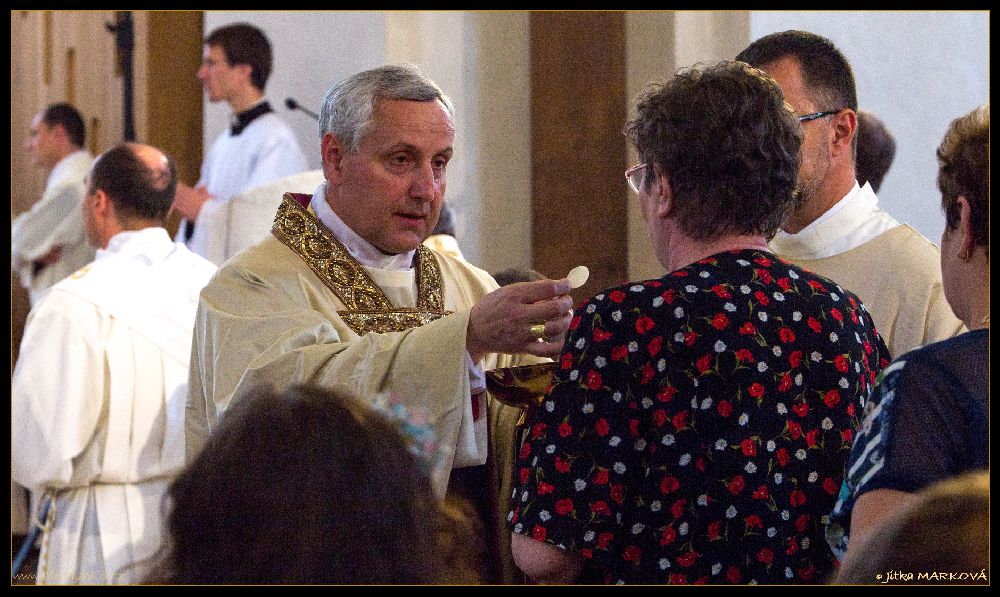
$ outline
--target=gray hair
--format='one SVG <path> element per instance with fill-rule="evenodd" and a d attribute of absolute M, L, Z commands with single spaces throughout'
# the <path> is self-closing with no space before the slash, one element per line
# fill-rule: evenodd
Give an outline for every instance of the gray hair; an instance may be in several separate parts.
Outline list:
<path fill-rule="evenodd" d="M 329 89 L 324 100 L 319 121 L 320 138 L 329 132 L 345 144 L 352 153 L 357 153 L 361 140 L 371 126 L 372 114 L 376 100 L 381 100 L 441 101 L 449 115 L 454 119 L 454 106 L 449 97 L 430 79 L 421 73 L 418 67 L 408 64 L 394 64 L 363 71 L 339 82 Z"/>

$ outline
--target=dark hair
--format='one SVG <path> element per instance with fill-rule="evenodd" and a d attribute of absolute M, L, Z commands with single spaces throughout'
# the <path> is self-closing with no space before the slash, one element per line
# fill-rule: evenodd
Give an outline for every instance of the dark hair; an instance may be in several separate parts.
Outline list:
<path fill-rule="evenodd" d="M 916 500 L 888 518 L 855 548 L 855 553 L 848 552 L 847 558 L 837 575 L 835 582 L 846 584 L 873 584 L 882 582 L 887 571 L 905 571 L 915 574 L 912 582 L 925 584 L 933 580 L 940 584 L 971 584 L 977 581 L 988 584 L 989 556 L 989 523 L 990 505 L 989 472 L 983 471 L 971 473 L 941 481 L 919 492 Z M 948 573 L 983 575 L 948 582 Z M 941 573 L 921 579 L 919 573 Z"/>
<path fill-rule="evenodd" d="M 658 164 L 668 175 L 673 196 L 675 216 L 684 233 L 695 239 L 707 240 L 730 234 L 760 234 L 771 238 L 793 203 L 800 157 L 801 128 L 784 101 L 780 87 L 765 73 L 740 62 L 722 62 L 712 67 L 697 66 L 678 71 L 670 82 L 657 86 L 638 104 L 636 118 L 627 124 L 625 132 L 645 164 Z M 652 168 L 646 168 L 644 183 L 649 180 Z"/>
<path fill-rule="evenodd" d="M 317 386 L 295 385 L 280 394 L 269 388 L 254 388 L 236 398 L 200 453 L 171 487 L 169 494 L 172 506 L 168 521 L 169 536 L 163 571 L 147 580 L 166 583 L 287 584 L 310 583 L 407 583 L 468 582 L 469 568 L 463 568 L 463 558 L 475 551 L 469 519 L 446 508 L 432 495 L 431 482 L 396 424 L 362 403 Z"/>
<path fill-rule="evenodd" d="M 856 178 L 862 185 L 867 181 L 875 192 L 879 191 L 882 182 L 893 161 L 896 149 L 895 139 L 883 122 L 870 112 L 865 110 L 858 110 L 857 154 L 856 159 Z"/>
<path fill-rule="evenodd" d="M 988 103 L 952 121 L 937 151 L 939 167 L 938 187 L 942 195 L 942 206 L 948 227 L 954 229 L 958 226 L 960 215 L 957 202 L 958 196 L 964 196 L 970 204 L 972 231 L 977 245 L 988 247 L 989 237 L 988 211 L 989 207 L 989 146 L 990 112 Z"/>
<path fill-rule="evenodd" d="M 45 110 L 42 119 L 48 128 L 52 128 L 58 125 L 63 127 L 70 142 L 77 147 L 83 147 L 85 140 L 85 124 L 83 119 L 79 112 L 71 105 L 67 103 L 56 103 L 48 106 Z"/>
<path fill-rule="evenodd" d="M 811 98 L 821 111 L 848 108 L 857 112 L 857 96 L 854 76 L 850 65 L 846 58 L 829 39 L 806 31 L 790 30 L 768 35 L 758 39 L 737 55 L 736 60 L 761 68 L 789 56 L 796 58 L 800 64 L 804 81 L 808 88 Z"/>
<path fill-rule="evenodd" d="M 251 68 L 251 83 L 263 92 L 272 70 L 272 51 L 270 42 L 260 29 L 247 23 L 237 23 L 217 28 L 205 40 L 205 45 L 221 47 L 230 66 L 247 63 Z"/>
<path fill-rule="evenodd" d="M 508 268 L 491 275 L 499 286 L 506 286 L 514 283 L 535 281 L 547 279 L 542 274 L 532 269 Z"/>
<path fill-rule="evenodd" d="M 455 229 L 453 211 L 447 203 L 442 203 L 438 220 L 433 230 L 432 229 L 431 235 L 444 234 L 454 237 L 455 235 Z"/>
<path fill-rule="evenodd" d="M 89 191 L 99 189 L 106 192 L 114 206 L 117 217 L 124 221 L 132 219 L 164 221 L 174 199 L 177 183 L 176 168 L 173 160 L 168 157 L 166 168 L 152 170 L 142 159 L 138 157 L 130 144 L 121 144 L 110 149 L 98 157 L 90 173 L 90 184 Z"/>

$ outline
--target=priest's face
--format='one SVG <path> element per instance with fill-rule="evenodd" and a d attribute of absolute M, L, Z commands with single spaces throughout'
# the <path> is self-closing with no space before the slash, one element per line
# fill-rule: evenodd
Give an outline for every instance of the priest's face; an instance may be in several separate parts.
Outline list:
<path fill-rule="evenodd" d="M 373 110 L 371 124 L 361 141 L 357 153 L 351 153 L 345 144 L 328 132 L 322 142 L 324 170 L 327 180 L 327 200 L 334 212 L 353 230 L 384 253 L 396 254 L 414 250 L 431 234 L 439 216 L 446 185 L 446 167 L 453 154 L 455 131 L 453 120 L 440 101 L 378 100 Z"/>

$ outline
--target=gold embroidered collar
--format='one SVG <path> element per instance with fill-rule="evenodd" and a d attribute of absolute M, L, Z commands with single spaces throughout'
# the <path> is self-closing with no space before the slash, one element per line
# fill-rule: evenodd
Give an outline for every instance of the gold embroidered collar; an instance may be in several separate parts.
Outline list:
<path fill-rule="evenodd" d="M 422 245 L 417 248 L 415 258 L 417 293 L 417 308 L 403 308 L 394 306 L 359 262 L 350 254 L 346 248 L 307 208 L 309 195 L 286 193 L 277 211 L 271 233 L 303 259 L 322 282 L 331 289 L 346 307 L 337 313 L 356 334 L 395 332 L 421 326 L 448 314 L 444 309 L 443 285 L 438 263 L 432 252 Z"/>

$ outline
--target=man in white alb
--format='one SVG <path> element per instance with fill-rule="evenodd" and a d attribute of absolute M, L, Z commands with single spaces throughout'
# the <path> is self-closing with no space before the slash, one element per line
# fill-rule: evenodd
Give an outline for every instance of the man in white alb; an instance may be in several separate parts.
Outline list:
<path fill-rule="evenodd" d="M 98 157 L 88 177 L 82 217 L 89 241 L 99 249 L 94 261 L 54 286 L 30 313 L 12 381 L 12 475 L 18 483 L 43 493 L 53 502 L 46 516 L 36 583 L 41 584 L 139 583 L 145 570 L 135 564 L 153 555 L 161 546 L 163 500 L 170 482 L 184 467 L 184 411 L 192 330 L 199 292 L 216 270 L 214 265 L 171 240 L 162 225 L 175 195 L 176 174 L 173 162 L 152 146 L 129 144 L 115 147 Z"/>
<path fill-rule="evenodd" d="M 735 58 L 765 71 L 776 80 L 802 124 L 804 137 L 798 187 L 799 205 L 786 218 L 770 245 L 775 254 L 826 277 L 857 294 L 871 313 L 878 331 L 895 357 L 921 345 L 951 337 L 965 328 L 944 299 L 938 248 L 908 225 L 902 224 L 877 207 L 877 199 L 869 184 L 860 187 L 855 176 L 857 101 L 853 71 L 843 55 L 830 40 L 808 32 L 792 30 L 768 35 L 753 42 Z"/>
<path fill-rule="evenodd" d="M 216 138 L 203 162 L 200 179 L 195 189 L 179 183 L 174 207 L 184 218 L 178 232 L 178 240 L 185 240 L 191 250 L 219 264 L 240 250 L 257 242 L 259 238 L 234 236 L 229 224 L 228 210 L 244 208 L 228 204 L 236 195 L 274 180 L 306 171 L 307 161 L 291 129 L 276 115 L 264 96 L 264 90 L 272 69 L 272 54 L 270 42 L 261 30 L 249 24 L 237 23 L 216 29 L 205 39 L 202 62 L 198 75 L 210 102 L 226 101 L 233 110 L 231 126 Z M 242 215 L 270 221 L 274 215 L 273 206 L 264 206 L 258 213 Z"/>

